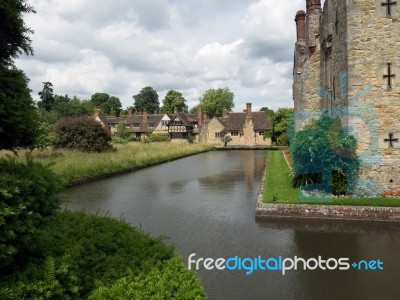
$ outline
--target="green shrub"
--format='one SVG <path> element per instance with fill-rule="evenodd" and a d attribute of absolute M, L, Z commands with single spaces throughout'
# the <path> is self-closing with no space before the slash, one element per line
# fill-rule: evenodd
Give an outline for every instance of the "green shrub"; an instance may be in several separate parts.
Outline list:
<path fill-rule="evenodd" d="M 188 138 L 188 142 L 189 144 L 193 144 L 195 140 L 195 136 L 190 134 L 189 134 Z"/>
<path fill-rule="evenodd" d="M 152 134 L 147 138 L 149 138 L 151 142 L 161 142 L 170 141 L 170 139 L 168 135 L 164 134 Z"/>
<path fill-rule="evenodd" d="M 31 234 L 43 220 L 44 217 L 53 214 L 60 204 L 60 199 L 55 195 L 61 188 L 61 181 L 48 168 L 36 163 L 29 161 L 25 164 L 16 162 L 15 159 L 0 159 L 0 268 L 10 265 L 15 261 L 21 261 L 23 257 L 23 241 Z M 17 253 L 20 259 L 14 258 Z"/>
<path fill-rule="evenodd" d="M 89 300 L 118 299 L 201 299 L 205 299 L 206 295 L 197 278 L 194 272 L 187 270 L 181 260 L 177 256 L 167 262 L 162 268 L 153 268 L 150 272 L 140 274 L 138 277 L 131 273 L 129 276 L 121 278 L 110 286 L 104 286 L 97 288 L 89 298 Z"/>
<path fill-rule="evenodd" d="M 112 137 L 112 143 L 116 144 L 120 144 L 124 145 L 129 143 L 130 142 L 126 139 L 118 137 Z"/>
<path fill-rule="evenodd" d="M 291 152 L 293 163 L 293 169 L 294 175 L 293 186 L 297 187 L 312 183 L 316 183 L 312 188 L 325 190 L 326 192 L 340 195 L 349 193 L 353 191 L 357 177 L 360 164 L 360 161 L 356 154 L 357 145 L 357 141 L 353 136 L 346 134 L 342 127 L 339 119 L 334 119 L 324 116 L 301 131 L 297 133 L 291 144 Z"/>
<path fill-rule="evenodd" d="M 79 299 L 78 294 L 79 288 L 77 284 L 77 277 L 71 270 L 70 264 L 73 264 L 68 256 L 64 256 L 59 258 L 48 257 L 42 265 L 30 265 L 21 275 L 18 281 L 10 282 L 9 286 L 0 287 L 0 299 L 18 300 L 27 299 Z"/>
<path fill-rule="evenodd" d="M 65 255 L 69 257 L 69 266 L 77 278 L 80 297 L 85 297 L 98 285 L 107 285 L 129 274 L 128 269 L 136 276 L 156 266 L 161 266 L 173 256 L 174 247 L 165 245 L 160 238 L 153 238 L 146 234 L 133 228 L 123 221 L 94 215 L 85 215 L 84 213 L 60 212 L 46 220 L 31 242 L 29 255 L 32 264 L 42 265 L 46 257 L 61 257 Z M 24 277 L 20 274 L 8 279 L 12 282 L 17 278 Z"/>
<path fill-rule="evenodd" d="M 140 140 L 140 138 L 133 137 L 121 138 L 117 137 L 113 137 L 112 139 L 112 143 L 116 144 L 120 144 L 124 145 L 129 143 L 130 142 L 139 142 Z"/>
<path fill-rule="evenodd" d="M 76 149 L 81 151 L 92 152 L 100 152 L 107 151 L 112 149 L 111 143 L 111 135 L 96 121 L 92 118 L 88 117 L 79 117 L 77 118 L 63 118 L 59 120 L 55 126 L 55 131 L 57 138 L 56 146 L 60 148 Z"/>

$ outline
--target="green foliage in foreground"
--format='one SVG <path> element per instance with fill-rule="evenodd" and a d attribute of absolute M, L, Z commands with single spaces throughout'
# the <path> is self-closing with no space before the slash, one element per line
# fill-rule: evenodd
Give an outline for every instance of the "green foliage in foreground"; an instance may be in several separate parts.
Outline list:
<path fill-rule="evenodd" d="M 289 167 L 284 158 L 281 151 L 270 151 L 268 155 L 268 163 L 264 195 L 264 202 L 268 203 L 287 204 L 310 204 L 333 205 L 371 206 L 390 207 L 400 207 L 400 198 L 382 197 L 366 198 L 368 197 L 333 197 L 329 198 L 323 197 L 301 197 L 300 190 L 291 186 L 292 176 Z M 276 201 L 271 200 L 275 195 Z"/>
<path fill-rule="evenodd" d="M 17 265 L 11 274 L 0 279 L 0 299 L 75 299 L 88 298 L 93 291 L 92 299 L 148 299 L 145 295 L 156 295 L 161 299 L 166 299 L 186 295 L 191 299 L 204 299 L 204 292 L 194 274 L 185 268 L 183 264 L 178 258 L 174 258 L 174 248 L 163 243 L 161 238 L 153 238 L 146 234 L 133 228 L 125 222 L 105 217 L 69 212 L 61 212 L 49 217 L 30 241 L 29 262 L 24 265 Z M 125 295 L 138 295 L 134 298 Z"/>
<path fill-rule="evenodd" d="M 16 162 L 15 159 L 0 159 L 0 271 L 4 268 L 11 265 L 16 261 L 21 261 L 24 257 L 24 248 L 23 243 L 35 230 L 44 219 L 44 217 L 51 215 L 60 206 L 60 200 L 55 195 L 61 188 L 61 181 L 47 168 L 37 163 L 30 161 L 23 163 Z"/>
<path fill-rule="evenodd" d="M 199 281 L 196 277 L 194 272 L 187 270 L 178 257 L 175 257 L 167 262 L 163 269 L 153 268 L 149 273 L 136 276 L 132 273 L 127 276 L 120 279 L 108 288 L 104 286 L 97 289 L 89 298 L 89 300 L 118 299 L 173 299 L 205 299 L 206 297 L 203 288 L 199 285 Z"/>

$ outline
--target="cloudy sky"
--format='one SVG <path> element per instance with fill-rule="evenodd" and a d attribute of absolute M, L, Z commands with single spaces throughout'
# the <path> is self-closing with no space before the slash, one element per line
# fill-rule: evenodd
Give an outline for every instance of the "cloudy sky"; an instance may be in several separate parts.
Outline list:
<path fill-rule="evenodd" d="M 31 80 L 30 84 L 35 100 L 43 86 L 42 82 L 49 81 L 53 83 L 55 93 L 88 99 L 93 93 L 104 92 L 119 97 L 124 107 L 133 105 L 133 96 L 146 86 L 151 86 L 157 90 L 161 102 L 168 90 L 173 89 L 181 91 L 191 107 L 196 105 L 204 92 L 210 88 L 229 87 L 235 94 L 235 111 L 241 111 L 247 102 L 252 102 L 256 110 L 264 106 L 275 109 L 282 106 L 293 107 L 291 90 L 292 80 L 293 50 L 296 35 L 294 17 L 297 10 L 305 8 L 305 0 L 278 1 L 273 0 L 65 0 L 28 0 L 38 13 L 25 16 L 26 23 L 35 31 L 33 37 L 34 57 L 21 56 L 16 65 L 24 70 Z"/>

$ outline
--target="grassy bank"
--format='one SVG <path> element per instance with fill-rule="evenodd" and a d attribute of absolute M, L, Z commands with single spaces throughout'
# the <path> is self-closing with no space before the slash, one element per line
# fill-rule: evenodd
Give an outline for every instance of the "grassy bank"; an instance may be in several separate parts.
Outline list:
<path fill-rule="evenodd" d="M 289 167 L 285 160 L 281 151 L 271 151 L 268 156 L 266 181 L 264 195 L 264 202 L 267 203 L 292 204 L 315 204 L 338 205 L 370 206 L 393 207 L 400 207 L 400 198 L 379 197 L 371 198 L 342 197 L 336 198 L 302 197 L 299 189 L 292 188 L 291 184 L 292 178 L 291 172 Z M 272 201 L 273 197 L 275 197 L 276 201 Z"/>
<path fill-rule="evenodd" d="M 298 202 L 299 189 L 295 189 L 291 187 L 291 173 L 289 168 L 287 164 L 281 151 L 272 151 L 268 153 L 267 170 L 266 182 L 264 196 L 264 202 L 273 202 L 271 198 L 275 197 L 278 203 L 294 203 Z"/>
<path fill-rule="evenodd" d="M 33 156 L 34 160 L 44 164 L 50 164 L 53 171 L 60 176 L 65 184 L 74 180 L 87 178 L 106 174 L 127 169 L 159 163 L 170 160 L 207 151 L 211 149 L 209 146 L 194 144 L 155 143 L 146 144 L 133 143 L 125 145 L 116 145 L 114 150 L 110 152 L 100 153 L 87 153 L 78 151 L 64 150 L 47 150 L 42 152 L 34 151 Z M 19 159 L 24 160 L 26 155 L 20 152 Z M 7 152 L 2 152 L 0 156 L 5 156 Z"/>

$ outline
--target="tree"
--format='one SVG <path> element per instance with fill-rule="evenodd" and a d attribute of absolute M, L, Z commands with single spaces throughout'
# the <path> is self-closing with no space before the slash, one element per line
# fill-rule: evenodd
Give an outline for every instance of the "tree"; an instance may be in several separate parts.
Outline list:
<path fill-rule="evenodd" d="M 106 93 L 96 93 L 92 95 L 90 100 L 95 107 L 100 107 L 108 101 L 110 97 L 110 95 Z"/>
<path fill-rule="evenodd" d="M 293 114 L 293 109 L 291 108 L 279 108 L 275 114 L 275 116 L 273 122 L 273 132 L 272 141 L 277 143 L 276 144 L 279 146 L 287 146 L 289 145 L 288 124 L 288 119 L 291 114 Z"/>
<path fill-rule="evenodd" d="M 56 102 L 55 95 L 54 97 L 53 90 L 53 86 L 51 82 L 43 82 L 44 86 L 41 92 L 38 93 L 40 97 L 41 101 L 38 102 L 38 107 L 46 110 L 49 111 L 55 106 Z"/>
<path fill-rule="evenodd" d="M 38 119 L 28 85 L 29 80 L 26 76 L 23 71 L 17 69 L 13 64 L 13 58 L 15 58 L 21 53 L 32 54 L 31 40 L 28 35 L 33 32 L 25 26 L 22 16 L 25 13 L 34 12 L 33 8 L 26 4 L 24 0 L 4 0 L 0 2 L 0 149 L 15 150 L 20 147 L 33 146 L 38 126 Z"/>
<path fill-rule="evenodd" d="M 158 95 L 156 91 L 151 87 L 147 86 L 142 89 L 139 94 L 133 96 L 135 109 L 138 111 L 142 111 L 145 109 L 149 112 L 153 112 L 158 110 L 159 108 L 159 104 Z"/>
<path fill-rule="evenodd" d="M 112 111 L 114 111 L 116 116 L 119 116 L 122 106 L 122 105 L 119 98 L 112 96 L 107 100 L 108 101 L 101 106 L 105 114 L 111 114 Z"/>
<path fill-rule="evenodd" d="M 352 191 L 354 188 L 358 173 L 360 161 L 356 154 L 357 144 L 357 140 L 353 136 L 346 133 L 343 129 L 341 125 L 340 119 L 335 119 L 324 116 L 312 124 L 305 127 L 304 130 L 297 132 L 290 148 L 293 162 L 293 170 L 294 176 L 293 185 L 297 187 L 313 183 L 318 185 L 312 187 L 336 194 L 346 194 Z"/>
<path fill-rule="evenodd" d="M 31 97 L 28 85 L 29 80 L 26 76 L 23 71 L 19 70 L 14 67 L 11 68 L 0 65 L 0 149 L 15 150 L 21 147 L 28 147 L 34 144 L 39 124 L 37 115 L 33 100 Z"/>
<path fill-rule="evenodd" d="M 206 111 L 210 118 L 222 116 L 225 108 L 229 111 L 233 110 L 234 105 L 233 101 L 234 97 L 234 93 L 229 90 L 229 88 L 220 88 L 216 89 L 210 89 L 204 93 L 200 101 L 200 105 L 204 111 Z"/>
<path fill-rule="evenodd" d="M 200 107 L 199 105 L 196 105 L 192 107 L 189 111 L 190 114 L 197 114 Z"/>
<path fill-rule="evenodd" d="M 28 13 L 35 13 L 34 8 L 26 4 L 26 0 L 4 0 L 0 2 L 0 63 L 8 65 L 12 64 L 12 59 L 17 57 L 20 54 L 24 53 L 28 55 L 33 55 L 33 50 L 31 44 L 31 40 L 28 35 L 34 32 L 27 27 L 21 15 Z"/>
<path fill-rule="evenodd" d="M 178 108 L 180 112 L 187 113 L 188 111 L 188 107 L 186 104 L 186 100 L 183 96 L 181 92 L 174 90 L 169 90 L 166 95 L 163 101 L 163 105 L 161 108 L 161 112 L 166 114 L 175 112 L 174 111 L 175 106 L 176 107 Z"/>

